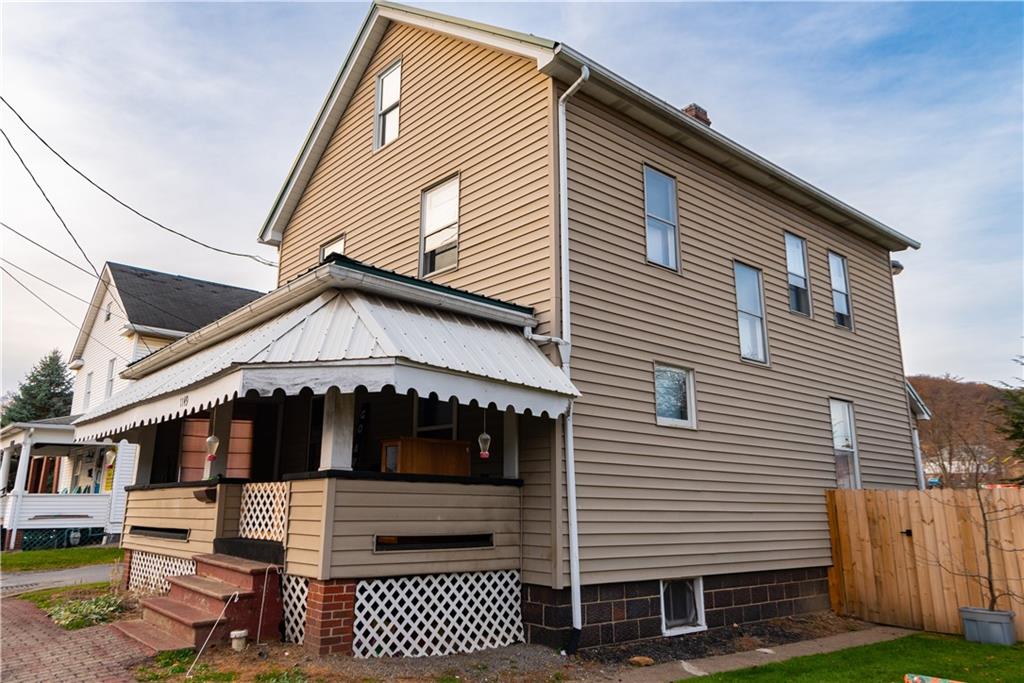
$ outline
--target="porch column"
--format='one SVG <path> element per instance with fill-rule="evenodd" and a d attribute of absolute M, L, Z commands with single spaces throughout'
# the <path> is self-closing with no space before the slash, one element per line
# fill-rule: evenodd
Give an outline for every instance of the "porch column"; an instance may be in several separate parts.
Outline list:
<path fill-rule="evenodd" d="M 226 476 L 233 407 L 232 403 L 228 402 L 217 406 L 213 408 L 210 421 L 210 433 L 220 440 L 216 460 L 212 463 L 207 460 L 204 469 L 204 479 L 209 479 L 219 475 Z"/>
<path fill-rule="evenodd" d="M 0 461 L 0 492 L 5 491 L 9 477 L 13 451 L 13 447 L 7 447 L 2 450 L 2 461 Z"/>
<path fill-rule="evenodd" d="M 519 474 L 519 421 L 518 416 L 513 410 L 507 410 L 503 415 L 503 477 L 508 478 L 518 478 Z"/>
<path fill-rule="evenodd" d="M 15 547 L 17 536 L 17 526 L 20 503 L 21 499 L 24 495 L 34 434 L 34 429 L 30 429 L 23 439 L 14 486 L 11 494 L 13 498 L 9 509 L 10 513 L 10 519 L 6 523 L 9 538 L 8 549 L 12 551 Z"/>
<path fill-rule="evenodd" d="M 355 411 L 354 395 L 352 393 L 342 394 L 339 390 L 331 388 L 325 397 L 320 460 L 320 470 L 352 470 L 352 452 L 354 435 Z"/>

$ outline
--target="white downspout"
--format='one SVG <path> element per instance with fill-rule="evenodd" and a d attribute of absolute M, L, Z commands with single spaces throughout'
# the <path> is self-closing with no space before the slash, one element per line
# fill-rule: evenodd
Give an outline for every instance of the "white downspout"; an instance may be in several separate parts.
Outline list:
<path fill-rule="evenodd" d="M 589 79 L 590 71 L 584 64 L 581 68 L 580 77 L 560 96 L 557 106 L 559 220 L 561 333 L 559 348 L 562 369 L 566 376 L 570 377 L 571 334 L 569 264 L 569 216 L 567 158 L 566 101 Z M 570 654 L 575 652 L 578 646 L 582 625 L 579 547 L 573 434 L 573 407 L 571 401 L 564 419 L 564 427 L 569 544 L 570 588 L 571 598 L 572 632 L 566 649 Z"/>
<path fill-rule="evenodd" d="M 915 423 L 911 429 L 913 452 L 918 485 L 919 490 L 926 490 L 926 484 L 923 466 L 923 462 L 920 444 L 919 431 Z"/>

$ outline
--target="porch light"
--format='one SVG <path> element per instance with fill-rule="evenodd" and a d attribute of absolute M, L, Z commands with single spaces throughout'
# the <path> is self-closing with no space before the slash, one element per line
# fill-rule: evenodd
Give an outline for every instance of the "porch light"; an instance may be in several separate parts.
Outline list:
<path fill-rule="evenodd" d="M 206 439 L 207 461 L 212 462 L 216 461 L 216 456 L 220 443 L 220 439 L 215 435 L 211 435 Z"/>
<path fill-rule="evenodd" d="M 478 442 L 480 449 L 480 457 L 483 461 L 489 459 L 490 455 L 488 450 L 491 442 L 491 436 L 485 432 L 482 432 L 478 438 Z"/>

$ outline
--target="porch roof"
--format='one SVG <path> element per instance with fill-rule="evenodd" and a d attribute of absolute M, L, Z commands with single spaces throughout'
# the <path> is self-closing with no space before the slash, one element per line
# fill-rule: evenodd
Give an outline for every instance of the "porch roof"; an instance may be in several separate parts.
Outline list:
<path fill-rule="evenodd" d="M 563 413 L 578 391 L 565 375 L 514 325 L 351 287 L 328 288 L 241 332 L 204 347 L 146 375 L 85 414 L 75 422 L 75 440 L 98 438 L 137 426 L 172 419 L 255 393 L 264 397 L 279 390 L 292 396 L 306 387 L 320 395 L 333 386 L 346 394 L 361 386 L 372 392 L 391 385 L 399 394 L 414 390 L 423 397 L 432 393 L 442 398 L 456 397 L 462 403 L 494 404 L 499 408 L 554 416 Z"/>

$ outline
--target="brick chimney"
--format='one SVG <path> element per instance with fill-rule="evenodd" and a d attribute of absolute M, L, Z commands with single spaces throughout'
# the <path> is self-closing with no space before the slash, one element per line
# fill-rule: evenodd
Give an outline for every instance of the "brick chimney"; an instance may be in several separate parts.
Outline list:
<path fill-rule="evenodd" d="M 683 113 L 700 122 L 710 127 L 711 125 L 711 121 L 706 110 L 696 103 L 691 103 L 683 109 Z"/>

